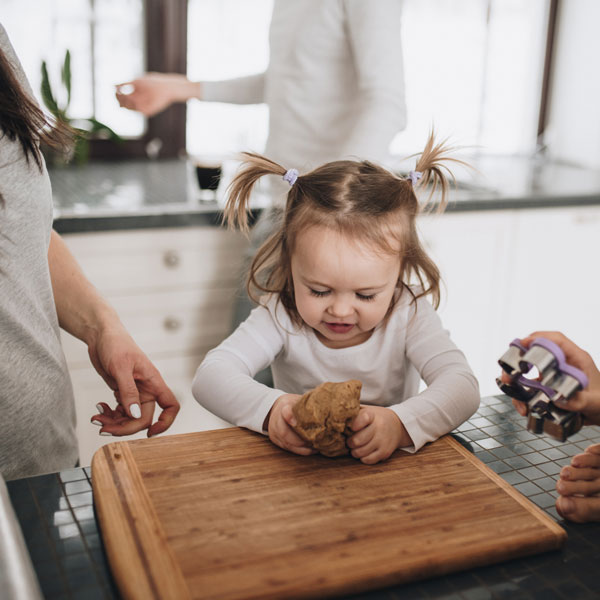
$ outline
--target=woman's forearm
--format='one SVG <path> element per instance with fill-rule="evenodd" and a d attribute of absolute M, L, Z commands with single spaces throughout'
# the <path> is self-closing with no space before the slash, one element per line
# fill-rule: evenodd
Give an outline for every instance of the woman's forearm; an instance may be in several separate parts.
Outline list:
<path fill-rule="evenodd" d="M 60 326 L 68 332 L 89 345 L 97 338 L 100 331 L 112 327 L 121 327 L 121 323 L 114 309 L 106 302 L 84 274 L 81 268 L 64 242 L 57 232 L 52 231 L 48 254 L 48 259 L 53 292 Z"/>

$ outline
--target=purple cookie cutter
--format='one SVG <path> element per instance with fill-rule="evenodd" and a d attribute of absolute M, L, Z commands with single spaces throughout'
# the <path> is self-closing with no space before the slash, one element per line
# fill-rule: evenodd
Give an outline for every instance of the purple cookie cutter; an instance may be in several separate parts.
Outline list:
<path fill-rule="evenodd" d="M 560 347 L 550 340 L 540 337 L 533 340 L 526 348 L 518 338 L 509 343 L 509 348 L 498 361 L 500 365 L 510 378 L 509 382 L 497 378 L 497 383 L 501 390 L 510 396 L 526 404 L 528 409 L 528 430 L 538 433 L 546 433 L 558 440 L 563 441 L 581 428 L 583 421 L 581 414 L 561 408 L 560 401 L 568 400 L 578 391 L 587 387 L 589 379 L 582 371 L 567 363 L 564 353 Z M 539 378 L 527 376 L 534 367 L 538 370 Z"/>
<path fill-rule="evenodd" d="M 586 388 L 589 382 L 587 376 L 582 371 L 567 363 L 564 353 L 560 347 L 555 343 L 546 338 L 540 337 L 533 340 L 527 349 L 518 338 L 510 342 L 510 346 L 516 347 L 525 354 L 534 347 L 541 347 L 551 353 L 556 361 L 556 370 L 573 378 L 578 382 L 582 389 Z M 519 375 L 514 381 L 529 388 L 543 391 L 551 400 L 555 395 L 555 390 L 537 380 L 527 378 L 523 375 Z M 526 361 L 519 361 L 523 371 L 528 372 L 534 366 Z"/>

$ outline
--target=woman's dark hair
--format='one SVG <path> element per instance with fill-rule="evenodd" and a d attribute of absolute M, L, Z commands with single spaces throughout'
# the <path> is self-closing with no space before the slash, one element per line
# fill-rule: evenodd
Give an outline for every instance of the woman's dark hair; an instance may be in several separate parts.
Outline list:
<path fill-rule="evenodd" d="M 75 132 L 69 125 L 46 115 L 31 96 L 24 90 L 16 75 L 15 71 L 5 53 L 0 48 L 0 130 L 11 140 L 20 142 L 28 161 L 31 157 L 42 171 L 42 158 L 40 148 L 40 143 L 65 153 L 71 148 Z"/>

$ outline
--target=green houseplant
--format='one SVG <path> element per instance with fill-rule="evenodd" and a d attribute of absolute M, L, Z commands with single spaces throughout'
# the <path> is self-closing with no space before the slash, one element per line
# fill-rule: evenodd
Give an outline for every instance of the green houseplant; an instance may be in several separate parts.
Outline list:
<path fill-rule="evenodd" d="M 63 96 L 65 101 L 59 103 L 58 96 L 54 94 L 50 81 L 46 61 L 42 61 L 41 70 L 41 96 L 46 107 L 55 118 L 71 126 L 76 131 L 76 138 L 72 154 L 66 159 L 60 158 L 55 154 L 51 154 L 50 161 L 54 164 L 68 162 L 72 159 L 75 163 L 80 165 L 87 162 L 89 155 L 89 140 L 93 138 L 110 139 L 119 143 L 123 139 L 107 125 L 97 120 L 93 116 L 85 119 L 76 119 L 69 117 L 68 111 L 71 100 L 72 77 L 71 68 L 71 54 L 67 48 L 61 70 L 61 81 L 64 88 Z"/>

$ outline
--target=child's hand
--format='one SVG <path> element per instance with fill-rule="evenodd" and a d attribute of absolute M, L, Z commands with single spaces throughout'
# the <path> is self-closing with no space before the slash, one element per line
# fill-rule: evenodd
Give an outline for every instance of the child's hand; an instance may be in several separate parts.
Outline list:
<path fill-rule="evenodd" d="M 390 408 L 375 406 L 361 406 L 359 413 L 351 424 L 351 429 L 357 433 L 347 439 L 347 444 L 351 451 L 352 456 L 359 459 L 366 464 L 374 464 L 388 458 L 397 448 L 412 445 L 413 443 L 407 431 L 397 415 Z"/>
<path fill-rule="evenodd" d="M 560 495 L 556 503 L 556 508 L 560 515 L 569 520 L 577 522 L 600 521 L 600 444 L 595 444 L 588 447 L 584 453 L 574 456 L 570 465 L 563 467 L 560 473 L 560 478 L 556 486 Z"/>
<path fill-rule="evenodd" d="M 296 394 L 287 394 L 278 398 L 273 405 L 269 414 L 267 428 L 270 440 L 275 444 L 284 449 L 300 455 L 309 455 L 317 452 L 296 434 L 292 427 L 296 425 L 296 421 L 292 411 L 293 405 L 299 400 L 301 396 Z"/>

